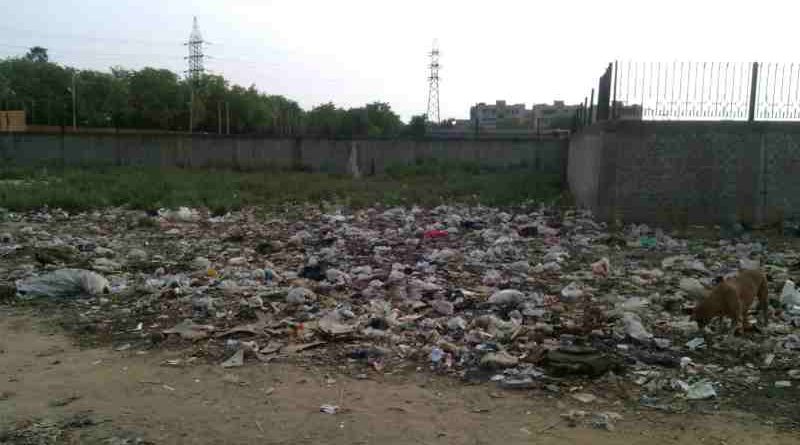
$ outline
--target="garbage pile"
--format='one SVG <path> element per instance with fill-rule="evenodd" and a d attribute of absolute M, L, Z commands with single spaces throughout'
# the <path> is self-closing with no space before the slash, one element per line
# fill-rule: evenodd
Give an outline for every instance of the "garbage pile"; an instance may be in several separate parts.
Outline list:
<path fill-rule="evenodd" d="M 467 380 L 492 381 L 508 389 L 542 388 L 556 392 L 564 379 L 623 379 L 640 389 L 641 404 L 669 410 L 669 401 L 713 399 L 743 387 L 800 385 L 800 293 L 795 284 L 800 266 L 800 252 L 789 238 L 767 239 L 743 232 L 724 239 L 717 234 L 684 239 L 641 224 L 614 231 L 580 211 L 563 211 L 535 206 L 501 209 L 478 206 L 442 206 L 434 208 L 371 208 L 353 211 L 335 207 L 297 206 L 270 213 L 255 208 L 215 218 L 200 210 L 183 208 L 149 213 L 117 209 L 74 214 L 52 209 L 28 214 L 7 213 L 0 227 L 0 300 L 56 300 L 78 312 L 77 322 L 112 341 L 120 349 L 181 345 L 225 368 L 296 358 L 349 366 L 358 377 L 407 369 L 448 373 Z M 696 302 L 707 294 L 716 277 L 732 275 L 741 268 L 762 268 L 770 277 L 770 325 L 740 336 L 730 336 L 724 320 L 704 334 L 689 317 Z"/>

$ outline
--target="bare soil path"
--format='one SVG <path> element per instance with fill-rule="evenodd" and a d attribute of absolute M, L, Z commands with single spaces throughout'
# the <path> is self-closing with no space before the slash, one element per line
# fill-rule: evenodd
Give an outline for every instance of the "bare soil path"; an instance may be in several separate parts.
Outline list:
<path fill-rule="evenodd" d="M 518 444 L 653 444 L 691 443 L 714 444 L 797 444 L 797 433 L 780 430 L 751 415 L 737 412 L 715 412 L 707 414 L 671 414 L 601 401 L 586 405 L 567 397 L 532 396 L 525 392 L 503 391 L 491 385 L 468 385 L 451 378 L 432 376 L 425 372 L 382 379 L 356 380 L 347 375 L 289 364 L 254 364 L 228 371 L 217 365 L 192 364 L 181 367 L 163 365 L 179 353 L 168 351 L 116 351 L 109 348 L 81 349 L 63 333 L 28 314 L 0 308 L 0 432 L 0 443 L 25 444 L 68 443 L 114 443 L 199 444 Z M 584 421 L 573 427 L 560 416 L 571 409 L 619 412 L 623 417 L 612 431 L 597 429 Z M 338 404 L 342 409 L 335 415 L 320 413 L 320 404 Z"/>

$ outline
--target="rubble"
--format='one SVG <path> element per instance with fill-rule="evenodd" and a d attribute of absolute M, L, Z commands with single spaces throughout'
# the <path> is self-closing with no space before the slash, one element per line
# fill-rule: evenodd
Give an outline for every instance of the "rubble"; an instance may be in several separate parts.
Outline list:
<path fill-rule="evenodd" d="M 430 209 L 411 207 L 348 209 L 329 204 L 318 206 L 290 206 L 274 212 L 248 209 L 216 217 L 201 209 L 160 210 L 156 217 L 123 208 L 72 214 L 51 209 L 9 215 L 0 228 L 0 301 L 40 297 L 58 298 L 61 310 L 76 315 L 85 331 L 108 334 L 116 343 L 150 347 L 162 342 L 184 344 L 219 366 L 234 367 L 275 360 L 301 360 L 353 368 L 355 377 L 407 368 L 448 374 L 467 379 L 494 380 L 505 389 L 549 388 L 567 395 L 575 392 L 553 382 L 572 379 L 610 379 L 633 386 L 646 401 L 668 398 L 696 401 L 729 396 L 723 381 L 784 387 L 800 378 L 800 294 L 794 284 L 800 274 L 800 252 L 791 245 L 745 233 L 734 239 L 717 239 L 716 235 L 688 239 L 639 224 L 613 230 L 584 212 L 527 205 L 502 210 L 485 206 L 445 205 Z M 772 307 L 769 327 L 731 338 L 724 320 L 701 333 L 690 316 L 697 301 L 706 296 L 715 279 L 755 265 L 768 272 Z M 585 416 L 598 428 L 612 429 L 617 416 L 603 412 Z M 599 392 L 584 386 L 577 394 Z M 781 373 L 777 378 L 761 375 L 768 371 Z M 154 224 L 136 223 L 146 217 Z"/>

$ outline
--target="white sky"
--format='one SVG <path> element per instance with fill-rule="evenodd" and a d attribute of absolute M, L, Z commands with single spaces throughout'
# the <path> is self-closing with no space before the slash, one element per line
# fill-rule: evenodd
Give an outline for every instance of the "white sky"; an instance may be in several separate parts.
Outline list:
<path fill-rule="evenodd" d="M 388 102 L 405 119 L 425 112 L 427 96 L 427 54 L 435 37 L 441 49 L 441 117 L 467 118 L 471 104 L 499 99 L 528 105 L 560 99 L 579 103 L 594 85 L 607 63 L 613 60 L 800 61 L 797 50 L 800 2 L 769 0 L 752 1 L 684 0 L 659 1 L 595 0 L 548 1 L 530 0 L 456 1 L 278 0 L 175 1 L 171 0 L 0 0 L 0 57 L 23 54 L 27 46 L 40 45 L 49 48 L 53 61 L 82 68 L 106 69 L 114 64 L 129 67 L 156 66 L 183 73 L 186 48 L 180 44 L 188 38 L 193 14 L 197 16 L 203 36 L 210 41 L 208 69 L 246 87 L 254 82 L 260 90 L 293 98 L 305 109 L 330 101 L 346 108 L 377 100 Z"/>

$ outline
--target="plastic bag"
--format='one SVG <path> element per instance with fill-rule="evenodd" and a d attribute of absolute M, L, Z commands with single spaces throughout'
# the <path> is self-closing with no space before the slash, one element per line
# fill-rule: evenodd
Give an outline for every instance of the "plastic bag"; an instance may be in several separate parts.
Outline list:
<path fill-rule="evenodd" d="M 158 212 L 161 217 L 167 220 L 177 222 L 190 222 L 199 220 L 200 216 L 197 210 L 186 207 L 181 207 L 177 210 L 161 209 Z"/>
<path fill-rule="evenodd" d="M 800 306 L 800 292 L 797 290 L 796 285 L 792 280 L 786 280 L 786 281 L 782 289 L 780 300 L 782 305 L 786 307 Z"/>
<path fill-rule="evenodd" d="M 448 236 L 449 232 L 444 230 L 430 230 L 424 233 L 424 238 L 426 239 L 430 239 L 443 238 Z"/>
<path fill-rule="evenodd" d="M 17 282 L 17 288 L 19 295 L 23 298 L 49 297 L 54 298 L 72 298 L 87 294 L 93 296 L 110 293 L 110 282 L 104 277 L 94 272 L 80 269 L 61 269 L 50 273 Z"/>
<path fill-rule="evenodd" d="M 679 285 L 680 289 L 685 292 L 690 296 L 696 299 L 701 299 L 707 296 L 710 292 L 700 281 L 694 278 L 681 278 Z"/>
<path fill-rule="evenodd" d="M 643 325 L 640 318 L 634 313 L 627 312 L 623 316 L 623 322 L 626 334 L 635 340 L 643 342 L 649 341 L 654 336 L 650 333 L 649 333 Z"/>
<path fill-rule="evenodd" d="M 595 277 L 606 278 L 610 275 L 610 263 L 608 258 L 604 257 L 598 261 L 591 264 L 592 273 Z"/>

